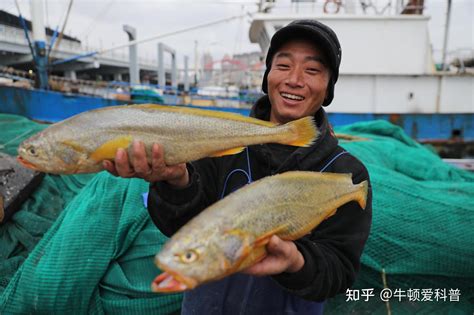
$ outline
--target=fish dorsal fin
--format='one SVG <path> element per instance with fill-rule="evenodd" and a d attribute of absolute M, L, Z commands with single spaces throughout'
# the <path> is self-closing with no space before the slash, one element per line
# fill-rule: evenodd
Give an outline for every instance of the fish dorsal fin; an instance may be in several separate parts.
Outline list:
<path fill-rule="evenodd" d="M 219 111 L 207 110 L 202 109 L 192 108 L 177 106 L 171 106 L 151 104 L 141 104 L 139 105 L 128 105 L 137 108 L 141 108 L 145 109 L 165 111 L 167 112 L 178 113 L 208 117 L 225 119 L 243 122 L 251 123 L 263 126 L 270 127 L 274 127 L 278 125 L 267 121 L 260 120 L 255 118 L 244 116 L 239 114 Z"/>
<path fill-rule="evenodd" d="M 219 157 L 228 155 L 232 155 L 237 154 L 243 151 L 244 149 L 244 147 L 236 147 L 238 148 L 227 149 L 229 150 L 219 151 L 214 153 L 209 157 Z"/>
<path fill-rule="evenodd" d="M 352 183 L 352 173 L 339 173 L 325 172 L 323 173 L 311 171 L 288 171 L 290 172 L 281 173 L 273 176 L 283 179 L 290 180 L 314 179 L 318 179 L 318 178 L 322 179 L 335 180 L 343 180 L 349 182 L 347 183 Z"/>

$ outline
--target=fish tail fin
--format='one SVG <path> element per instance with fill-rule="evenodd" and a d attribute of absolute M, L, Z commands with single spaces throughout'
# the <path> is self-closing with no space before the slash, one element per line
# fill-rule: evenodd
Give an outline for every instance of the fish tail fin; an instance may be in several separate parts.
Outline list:
<path fill-rule="evenodd" d="M 319 135 L 319 131 L 313 119 L 314 118 L 310 116 L 305 117 L 289 123 L 285 126 L 289 126 L 293 135 L 290 140 L 286 139 L 280 142 L 282 144 L 303 147 L 307 147 L 314 143 Z"/>
<path fill-rule="evenodd" d="M 362 209 L 365 210 L 367 201 L 368 189 L 368 184 L 367 180 L 366 180 L 357 185 L 357 186 L 361 187 L 360 188 L 357 193 L 356 199 L 355 199 L 359 204 Z"/>

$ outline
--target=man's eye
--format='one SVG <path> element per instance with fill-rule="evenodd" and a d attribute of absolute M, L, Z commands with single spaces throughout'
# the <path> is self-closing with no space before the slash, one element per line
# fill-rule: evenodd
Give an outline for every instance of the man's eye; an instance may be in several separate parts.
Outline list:
<path fill-rule="evenodd" d="M 316 74 L 320 72 L 322 72 L 317 68 L 308 68 L 306 71 L 311 74 Z"/>
<path fill-rule="evenodd" d="M 288 69 L 289 67 L 289 65 L 285 64 L 277 64 L 277 68 L 280 69 Z"/>

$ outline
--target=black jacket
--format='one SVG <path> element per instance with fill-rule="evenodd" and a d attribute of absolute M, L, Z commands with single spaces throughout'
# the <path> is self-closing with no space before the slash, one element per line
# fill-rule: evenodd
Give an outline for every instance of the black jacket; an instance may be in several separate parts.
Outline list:
<path fill-rule="evenodd" d="M 304 170 L 340 173 L 352 173 L 353 182 L 356 184 L 369 179 L 368 172 L 362 163 L 341 148 L 328 122 L 326 114 L 322 108 L 314 115 L 321 134 L 317 141 L 309 148 L 272 144 L 251 146 L 240 154 L 215 158 L 207 158 L 188 164 L 191 182 L 185 189 L 175 189 L 163 182 L 151 185 L 148 202 L 148 210 L 155 224 L 165 235 L 170 236 L 174 233 L 191 218 L 224 196 L 246 184 L 248 180 L 244 172 L 250 173 L 253 181 L 270 175 L 292 170 Z M 305 258 L 305 265 L 299 272 L 290 274 L 285 273 L 272 277 L 278 284 L 293 294 L 308 300 L 322 301 L 339 293 L 343 293 L 354 281 L 360 266 L 360 257 L 369 234 L 372 215 L 370 184 L 366 210 L 362 210 L 356 201 L 350 202 L 339 208 L 335 215 L 324 221 L 308 235 L 294 242 Z M 270 107 L 268 97 L 264 96 L 254 105 L 251 116 L 269 121 Z"/>

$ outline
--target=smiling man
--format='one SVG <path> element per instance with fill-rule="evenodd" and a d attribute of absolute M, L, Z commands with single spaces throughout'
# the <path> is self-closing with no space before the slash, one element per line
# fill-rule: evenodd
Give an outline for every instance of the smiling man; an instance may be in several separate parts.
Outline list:
<path fill-rule="evenodd" d="M 320 50 L 311 43 L 303 40 L 293 40 L 284 44 L 278 51 L 273 58 L 269 72 L 267 77 L 270 103 L 272 103 L 270 117 L 270 121 L 282 124 L 306 116 L 312 116 L 318 111 L 325 99 L 327 94 L 327 88 L 329 81 L 329 70 L 323 54 Z"/>
<path fill-rule="evenodd" d="M 293 170 L 302 170 L 318 172 L 351 173 L 355 185 L 369 179 L 368 172 L 361 162 L 340 147 L 323 108 L 331 103 L 341 60 L 341 49 L 336 34 L 327 26 L 314 20 L 301 20 L 293 22 L 277 31 L 272 38 L 266 59 L 266 68 L 261 88 L 266 94 L 253 105 L 251 116 L 281 124 L 307 116 L 313 116 L 321 135 L 310 147 L 295 147 L 277 144 L 252 145 L 239 154 L 217 158 L 206 158 L 192 163 L 170 166 L 164 164 L 162 148 L 157 144 L 153 146 L 151 164 L 147 162 L 144 146 L 138 142 L 134 144 L 132 163 L 124 150 L 118 150 L 115 165 L 107 160 L 104 165 L 111 173 L 124 177 L 140 177 L 150 182 L 148 211 L 156 226 L 169 237 L 193 217 L 209 206 L 233 191 L 251 182 L 266 176 Z M 335 214 L 323 222 L 310 233 L 295 241 L 284 241 L 273 235 L 266 247 L 267 255 L 263 260 L 239 274 L 235 274 L 218 281 L 205 284 L 185 293 L 182 308 L 182 314 L 322 314 L 325 299 L 344 292 L 353 284 L 360 266 L 360 258 L 369 233 L 372 218 L 371 191 L 369 186 L 367 205 L 364 210 L 355 202 L 350 202 L 340 207 Z"/>

